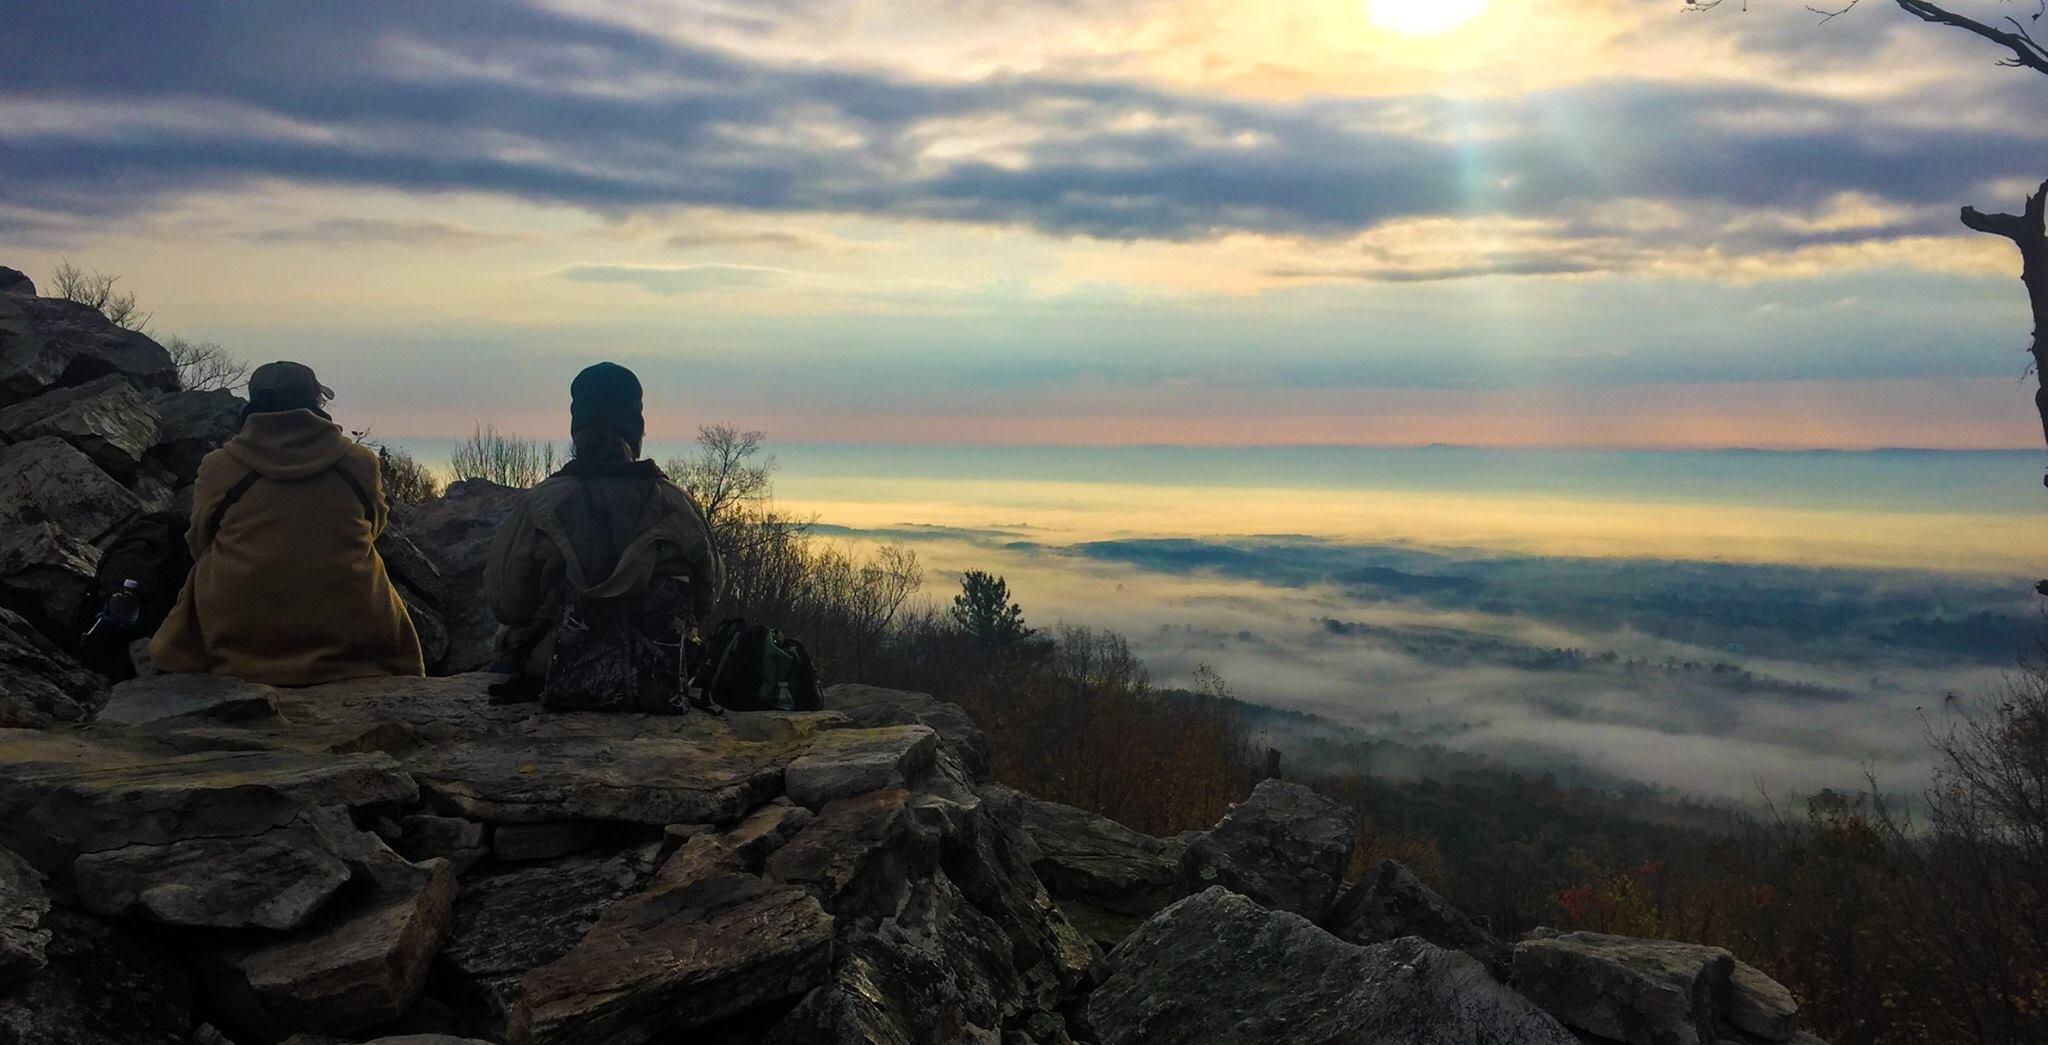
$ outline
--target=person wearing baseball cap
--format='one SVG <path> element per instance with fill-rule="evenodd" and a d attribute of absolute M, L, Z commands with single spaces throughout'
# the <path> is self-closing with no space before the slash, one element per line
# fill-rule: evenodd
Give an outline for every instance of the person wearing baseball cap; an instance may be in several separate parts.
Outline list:
<path fill-rule="evenodd" d="M 325 411 L 335 396 L 304 363 L 280 361 L 261 365 L 250 376 L 241 429 L 225 446 L 206 456 L 199 468 L 187 541 L 195 562 L 175 606 L 151 642 L 151 663 L 158 671 L 221 674 L 279 686 L 300 686 L 377 675 L 423 675 L 423 660 L 418 635 L 374 545 L 386 525 L 388 509 L 376 454 L 350 439 Z"/>

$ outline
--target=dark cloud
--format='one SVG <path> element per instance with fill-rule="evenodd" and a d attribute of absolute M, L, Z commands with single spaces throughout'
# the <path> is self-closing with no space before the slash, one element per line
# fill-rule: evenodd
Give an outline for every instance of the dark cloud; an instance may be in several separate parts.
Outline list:
<path fill-rule="evenodd" d="M 1871 105 L 1728 83 L 1601 82 L 1514 99 L 1457 102 L 1435 98 L 1322 99 L 1261 105 L 1120 83 L 1008 76 L 970 83 L 923 83 L 867 71 L 760 63 L 542 9 L 473 0 L 302 5 L 34 1 L 13 8 L 0 47 L 0 102 L 91 107 L 80 128 L 111 120 L 116 132 L 0 131 L 0 174 L 15 205 L 63 214 L 110 215 L 145 207 L 162 195 L 225 188 L 256 177 L 429 192 L 485 192 L 612 213 L 682 204 L 774 211 L 818 210 L 1006 224 L 1107 238 L 1197 238 L 1235 230 L 1337 237 L 1405 217 L 1440 215 L 1568 216 L 1622 197 L 1726 208 L 1811 208 L 1851 191 L 1907 207 L 1950 206 L 1988 179 L 2036 174 L 2048 152 L 2048 129 L 2017 121 L 1995 126 L 1946 123 L 1929 115 L 1978 98 L 1962 86 L 1903 105 Z M 938 162 L 923 154 L 935 121 L 953 118 L 1027 125 L 1029 142 L 1007 161 Z M 1428 280 L 1481 273 L 1571 272 L 1608 266 L 1606 257 L 1515 258 L 1377 277 Z M 1895 238 L 1902 230 L 1884 226 L 1826 233 L 1838 240 Z M 1766 249 L 1769 239 L 1735 237 L 1735 250 Z"/>

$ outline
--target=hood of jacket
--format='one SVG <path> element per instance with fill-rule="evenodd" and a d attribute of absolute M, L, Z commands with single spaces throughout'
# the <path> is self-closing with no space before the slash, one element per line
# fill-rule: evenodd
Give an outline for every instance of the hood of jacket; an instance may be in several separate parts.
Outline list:
<path fill-rule="evenodd" d="M 349 450 L 353 444 L 338 425 L 309 410 L 299 410 L 250 414 L 238 434 L 225 445 L 224 450 L 238 462 L 269 479 L 287 481 L 309 478 L 331 469 Z"/>

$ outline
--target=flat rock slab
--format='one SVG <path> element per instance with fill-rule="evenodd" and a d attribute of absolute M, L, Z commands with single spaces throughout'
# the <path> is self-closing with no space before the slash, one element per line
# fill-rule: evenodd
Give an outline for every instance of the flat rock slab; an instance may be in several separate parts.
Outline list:
<path fill-rule="evenodd" d="M 1115 972 L 1088 997 L 1087 1014 L 1103 1045 L 1198 1042 L 1208 1045 L 1267 1045 L 1278 1042 L 1313 1042 L 1324 1045 L 1576 1045 L 1577 1039 L 1555 1020 L 1491 978 L 1475 960 L 1413 938 L 1366 948 L 1344 943 L 1292 913 L 1270 910 L 1222 888 L 1213 888 L 1161 911 L 1110 956 Z"/>
<path fill-rule="evenodd" d="M 737 856 L 714 839 L 700 836 L 679 849 L 648 889 L 614 905 L 568 955 L 525 976 L 522 986 L 529 1007 L 531 1040 L 537 1045 L 631 1045 L 658 1040 L 680 1040 L 678 1031 L 700 1027 L 758 1007 L 799 997 L 824 981 L 829 972 L 834 920 L 804 890 L 772 885 L 739 869 Z"/>
<path fill-rule="evenodd" d="M 442 813 L 499 824 L 531 824 L 570 820 L 612 820 L 659 826 L 690 822 L 730 822 L 774 797 L 782 789 L 783 767 L 742 745 L 719 745 L 678 738 L 549 737 L 499 737 L 442 744 L 408 755 L 406 762 L 428 800 Z"/>
<path fill-rule="evenodd" d="M 1519 987 L 1526 996 L 1566 1024 L 1592 1034 L 1633 1045 L 1706 1045 L 1719 1037 L 1720 999 L 1726 996 L 1736 962 L 1726 950 L 1691 944 L 1580 932 L 1525 940 L 1514 947 L 1514 966 Z"/>
<path fill-rule="evenodd" d="M 130 739 L 30 730 L 0 730 L 0 840 L 47 874 L 65 874 L 75 856 L 133 845 L 163 845 L 195 837 L 248 837 L 279 827 L 314 809 L 415 801 L 419 790 L 393 760 L 386 755 L 322 755 L 270 750 L 170 754 L 162 747 Z"/>
<path fill-rule="evenodd" d="M 0 989 L 4 989 L 39 972 L 47 965 L 46 950 L 51 936 L 43 921 L 52 906 L 43 887 L 43 877 L 20 858 L 6 850 L 0 848 Z"/>
<path fill-rule="evenodd" d="M 1355 828 L 1350 812 L 1334 801 L 1300 785 L 1269 779 L 1261 783 L 1211 831 L 1194 839 L 1181 856 L 1179 870 L 1184 890 L 1192 894 L 1218 884 L 1264 905 L 1315 920 L 1323 918 L 1335 898 L 1353 849 Z"/>
<path fill-rule="evenodd" d="M 915 783 L 932 766 L 937 750 L 938 735 L 931 727 L 918 725 L 832 730 L 817 735 L 806 752 L 789 763 L 784 784 L 791 799 L 801 805 L 817 810 L 832 801 L 888 788 L 903 788 Z"/>
<path fill-rule="evenodd" d="M 431 961 L 446 933 L 457 888 L 453 870 L 441 861 L 423 865 L 407 886 L 381 889 L 364 909 L 346 914 L 330 925 L 270 945 L 220 953 L 208 970 L 218 998 L 241 1021 L 276 1039 L 301 1031 L 345 1035 L 398 1018 L 410 1008 L 424 988 Z"/>
<path fill-rule="evenodd" d="M 942 746 L 953 750 L 973 781 L 984 782 L 990 777 L 991 751 L 984 733 L 968 713 L 960 706 L 921 692 L 898 690 L 859 684 L 839 684 L 826 688 L 821 695 L 824 707 L 844 715 L 856 727 L 918 724 L 931 727 L 938 733 Z"/>
<path fill-rule="evenodd" d="M 134 845 L 80 856 L 73 866 L 74 889 L 83 905 L 96 914 L 134 916 L 172 925 L 231 929 L 254 928 L 282 931 L 300 927 L 352 878 L 348 864 L 324 845 L 316 829 L 296 824 L 247 838 L 190 838 L 164 845 Z"/>
<path fill-rule="evenodd" d="M 50 522 L 67 536 L 90 544 L 142 509 L 140 501 L 79 450 L 57 438 L 45 437 L 0 447 L 0 525 L 34 525 Z"/>
<path fill-rule="evenodd" d="M 133 727 L 184 719 L 202 719 L 220 721 L 245 721 L 278 717 L 277 689 L 227 676 L 204 674 L 161 674 L 126 681 L 114 687 L 107 702 L 95 719 L 96 723 Z"/>

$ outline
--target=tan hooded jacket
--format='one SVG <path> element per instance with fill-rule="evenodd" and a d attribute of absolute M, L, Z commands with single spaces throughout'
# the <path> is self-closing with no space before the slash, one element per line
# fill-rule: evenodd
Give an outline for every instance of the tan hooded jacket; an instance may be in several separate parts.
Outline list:
<path fill-rule="evenodd" d="M 200 464 L 188 541 L 196 563 L 170 615 L 151 642 L 152 665 L 161 671 L 222 674 L 274 685 L 299 686 L 367 676 L 423 674 L 422 652 L 415 630 L 374 546 L 386 523 L 387 511 L 376 455 L 346 438 L 339 426 L 308 409 L 250 415 L 240 433 Z M 222 515 L 218 534 L 212 531 L 216 510 L 229 491 L 253 472 L 258 477 Z"/>
<path fill-rule="evenodd" d="M 494 538 L 485 561 L 485 586 L 492 612 L 500 624 L 496 650 L 500 666 L 544 678 L 552 649 L 553 632 L 568 602 L 579 594 L 604 599 L 640 591 L 647 610 L 708 624 L 722 586 L 722 569 L 705 517 L 689 494 L 670 482 L 651 461 L 600 463 L 576 460 L 523 496 Z"/>

